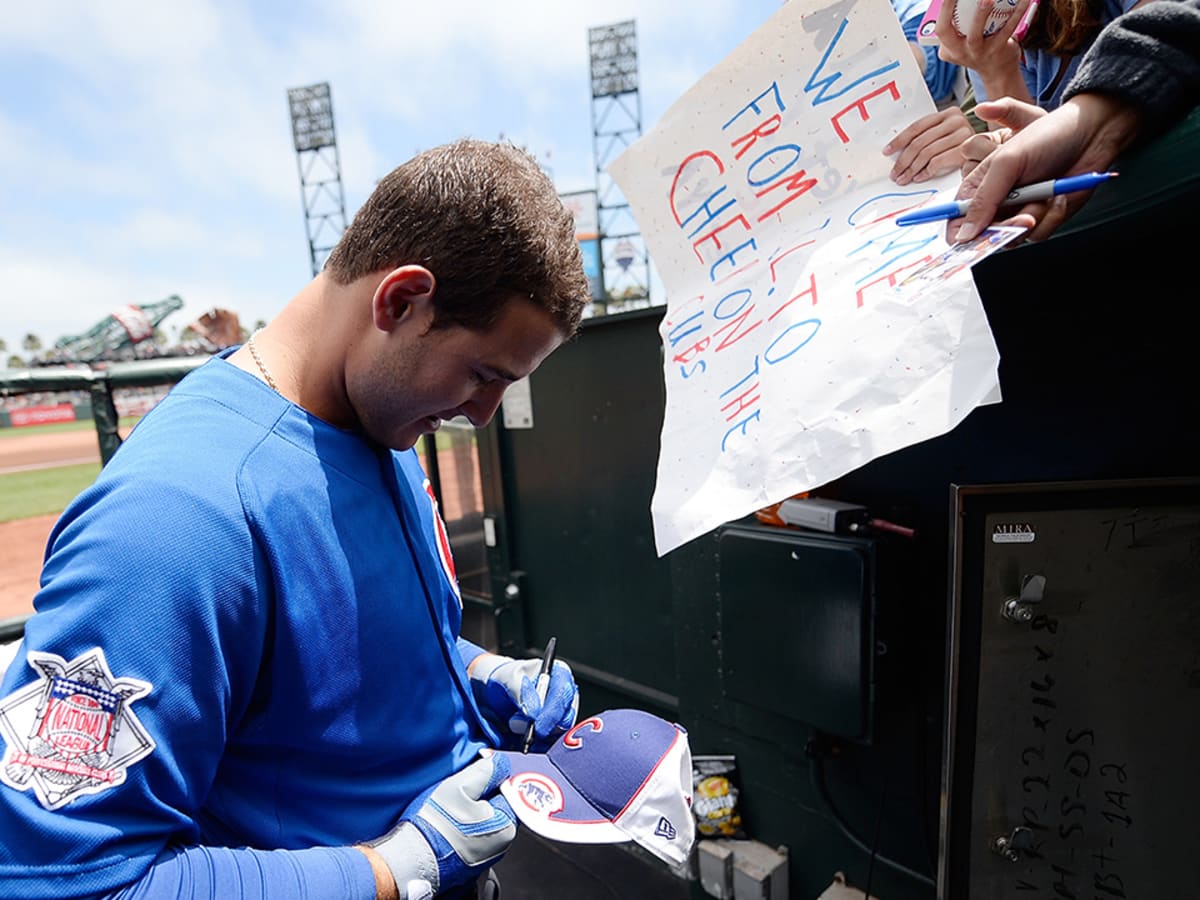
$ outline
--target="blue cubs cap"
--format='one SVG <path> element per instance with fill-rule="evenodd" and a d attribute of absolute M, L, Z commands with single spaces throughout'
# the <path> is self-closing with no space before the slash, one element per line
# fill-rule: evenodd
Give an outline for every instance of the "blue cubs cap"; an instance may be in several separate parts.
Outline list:
<path fill-rule="evenodd" d="M 512 773 L 499 787 L 522 823 L 538 834 L 553 840 L 572 843 L 617 843 L 631 840 L 674 866 L 686 862 L 694 840 L 694 824 L 691 811 L 692 787 L 691 756 L 685 729 L 639 709 L 608 710 L 580 721 L 542 755 L 505 751 Z"/>

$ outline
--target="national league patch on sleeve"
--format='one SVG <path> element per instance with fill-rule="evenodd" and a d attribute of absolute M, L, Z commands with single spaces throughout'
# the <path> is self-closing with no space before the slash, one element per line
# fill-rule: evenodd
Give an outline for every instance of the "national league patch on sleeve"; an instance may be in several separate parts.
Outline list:
<path fill-rule="evenodd" d="M 150 754 L 157 746 L 131 709 L 133 702 L 151 693 L 152 684 L 134 678 L 113 678 L 102 649 L 94 648 L 69 661 L 52 653 L 29 651 L 26 661 L 40 675 L 37 680 L 0 700 L 0 733 L 8 744 L 0 769 L 0 782 L 20 791 L 32 789 L 41 805 L 52 811 L 82 796 L 101 792 L 125 782 L 127 768 Z"/>

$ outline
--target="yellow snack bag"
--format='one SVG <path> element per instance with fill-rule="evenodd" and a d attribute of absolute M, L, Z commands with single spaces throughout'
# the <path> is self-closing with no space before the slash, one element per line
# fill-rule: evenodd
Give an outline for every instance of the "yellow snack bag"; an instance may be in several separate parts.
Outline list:
<path fill-rule="evenodd" d="M 746 839 L 747 835 L 742 826 L 742 819 L 738 803 L 740 792 L 737 775 L 736 757 L 731 755 L 694 755 L 692 759 L 693 771 L 693 796 L 692 809 L 695 820 L 698 837 Z"/>

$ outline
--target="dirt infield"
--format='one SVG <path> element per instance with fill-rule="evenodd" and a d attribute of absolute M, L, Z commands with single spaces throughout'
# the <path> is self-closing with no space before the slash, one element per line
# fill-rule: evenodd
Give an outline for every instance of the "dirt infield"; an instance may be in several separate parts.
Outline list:
<path fill-rule="evenodd" d="M 37 587 L 46 540 L 58 515 L 52 514 L 16 521 L 0 523 L 0 619 L 32 613 L 32 599 Z M 74 431 L 5 435 L 0 438 L 0 473 L 99 461 L 98 438 L 93 429 Z"/>
<path fill-rule="evenodd" d="M 95 462 L 100 460 L 98 438 L 94 429 L 82 429 L 73 431 L 31 433 L 27 435 L 17 432 L 0 434 L 0 474 L 18 470 Z"/>

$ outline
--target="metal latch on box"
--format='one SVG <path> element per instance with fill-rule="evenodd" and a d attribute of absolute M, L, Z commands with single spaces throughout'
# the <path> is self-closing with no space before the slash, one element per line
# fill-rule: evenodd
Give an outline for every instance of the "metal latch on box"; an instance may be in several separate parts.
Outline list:
<path fill-rule="evenodd" d="M 993 837 L 989 844 L 989 849 L 994 853 L 1012 862 L 1018 861 L 1020 857 L 1020 851 L 1027 851 L 1033 848 L 1033 832 L 1027 826 L 1017 826 L 1009 835 L 1000 835 Z"/>
<path fill-rule="evenodd" d="M 1010 597 L 1006 599 L 1002 608 L 1002 616 L 1008 620 L 1024 624 L 1030 622 L 1034 616 L 1033 607 L 1041 603 L 1044 593 L 1046 582 L 1045 576 L 1040 574 L 1028 574 L 1022 577 L 1019 595 L 1015 597 Z"/>

